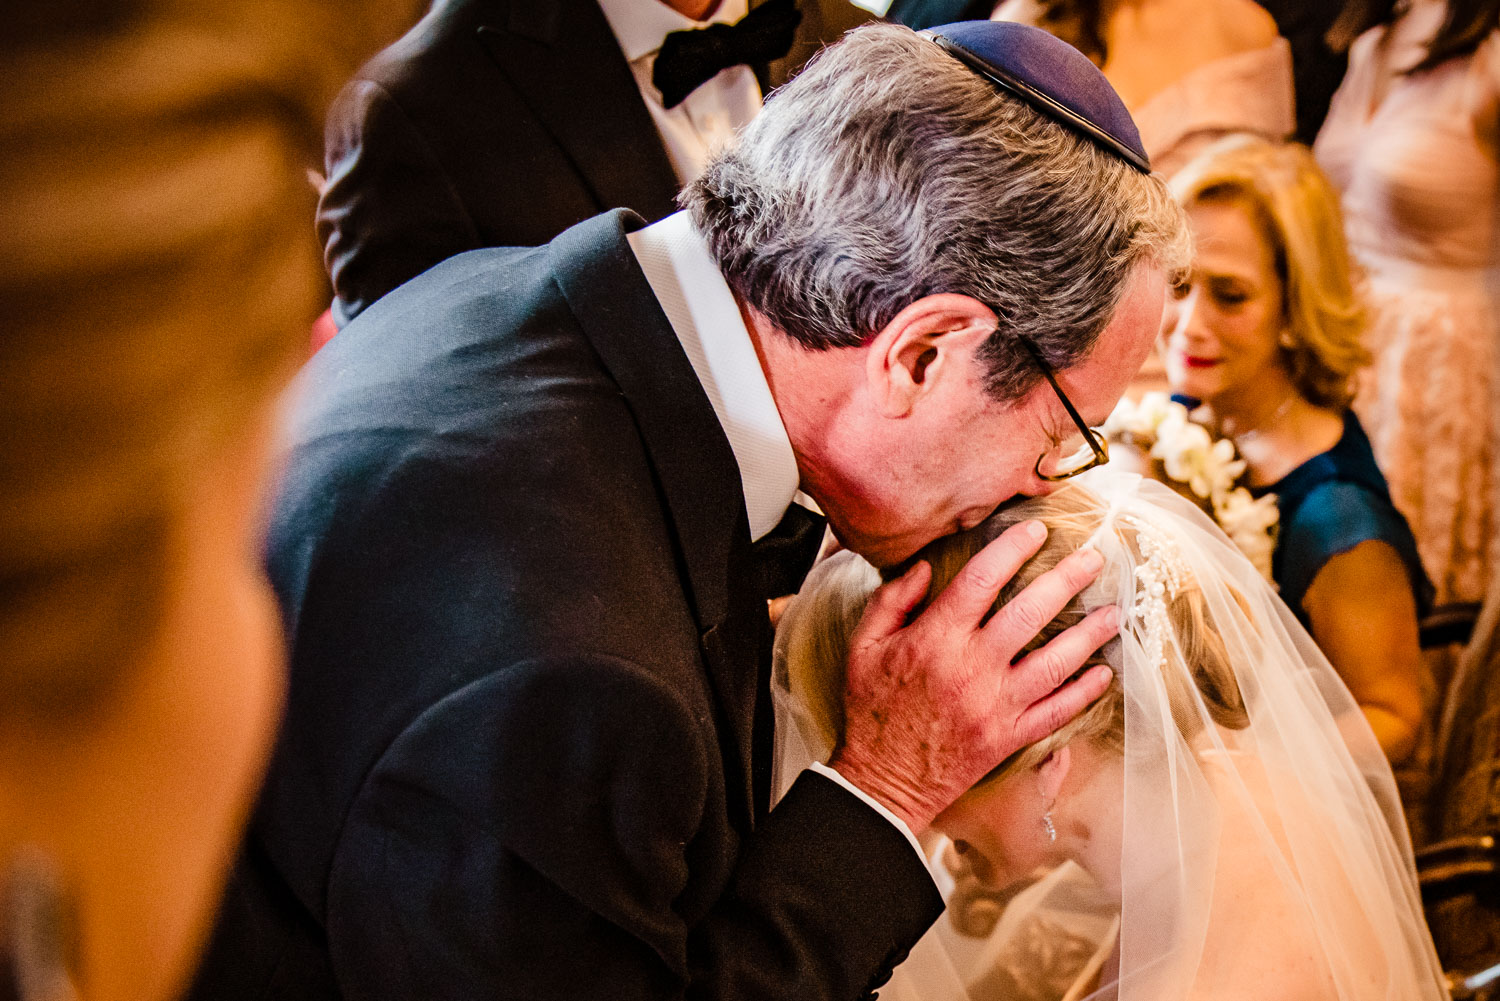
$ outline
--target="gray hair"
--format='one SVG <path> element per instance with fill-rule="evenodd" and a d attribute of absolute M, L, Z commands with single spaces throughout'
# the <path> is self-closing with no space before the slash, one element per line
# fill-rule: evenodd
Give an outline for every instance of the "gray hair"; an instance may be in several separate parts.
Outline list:
<path fill-rule="evenodd" d="M 1185 267 L 1189 252 L 1184 216 L 1162 183 L 989 84 L 932 42 L 899 25 L 871 25 L 852 32 L 776 93 L 735 145 L 720 153 L 681 196 L 734 292 L 788 336 L 812 349 L 859 346 L 914 300 L 936 293 L 966 294 L 996 311 L 1000 325 L 982 349 L 991 394 L 1004 402 L 1024 397 L 1041 376 L 1015 341 L 1027 336 L 1054 368 L 1067 368 L 1085 357 L 1111 318 L 1136 264 L 1149 260 L 1170 273 Z"/>

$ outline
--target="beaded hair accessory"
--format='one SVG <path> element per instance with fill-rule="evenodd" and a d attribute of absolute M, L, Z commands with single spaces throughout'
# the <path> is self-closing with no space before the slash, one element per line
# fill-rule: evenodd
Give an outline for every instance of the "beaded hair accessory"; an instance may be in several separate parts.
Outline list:
<path fill-rule="evenodd" d="M 1138 586 L 1130 610 L 1142 625 L 1144 650 L 1150 663 L 1160 666 L 1165 664 L 1165 638 L 1170 628 L 1170 621 L 1167 609 L 1168 603 L 1176 598 L 1189 574 L 1188 567 L 1177 546 L 1166 533 L 1128 512 L 1118 516 L 1118 523 L 1133 529 L 1142 559 L 1133 572 Z"/>
<path fill-rule="evenodd" d="M 1142 642 L 1149 664 L 1164 666 L 1166 638 L 1171 627 L 1167 604 L 1176 599 L 1191 575 L 1191 568 L 1174 539 L 1162 528 L 1128 510 L 1120 510 L 1121 499 L 1117 497 L 1111 503 L 1105 518 L 1085 544 L 1085 548 L 1100 549 L 1103 539 L 1112 536 L 1116 544 L 1124 544 L 1123 531 L 1133 532 L 1139 557 L 1134 572 L 1135 593 L 1126 614 L 1140 624 Z"/>

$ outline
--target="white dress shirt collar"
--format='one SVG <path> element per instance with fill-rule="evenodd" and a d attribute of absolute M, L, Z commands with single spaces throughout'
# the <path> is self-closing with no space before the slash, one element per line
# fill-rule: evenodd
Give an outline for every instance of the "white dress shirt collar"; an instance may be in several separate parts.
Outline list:
<path fill-rule="evenodd" d="M 697 21 L 687 17 L 660 0 L 599 0 L 599 5 L 628 63 L 659 50 L 666 35 L 674 31 L 701 28 L 713 23 L 733 23 L 744 17 L 748 11 L 748 0 L 722 0 L 706 20 Z"/>
<path fill-rule="evenodd" d="M 679 183 L 686 184 L 700 174 L 714 152 L 733 140 L 736 130 L 750 122 L 761 108 L 761 93 L 752 69 L 744 65 L 728 67 L 690 93 L 683 101 L 671 108 L 665 108 L 653 78 L 657 53 L 668 32 L 698 28 L 713 22 L 736 21 L 745 15 L 749 0 L 722 0 L 708 20 L 697 23 L 658 0 L 600 0 L 600 5 L 626 61 Z"/>
<path fill-rule="evenodd" d="M 712 257 L 704 238 L 695 230 L 687 213 L 681 211 L 626 237 L 645 276 L 685 352 L 729 442 L 739 468 L 753 542 L 778 525 L 797 492 L 799 477 L 794 453 L 748 331 L 732 293 Z M 909 827 L 892 812 L 829 766 L 814 762 L 810 767 L 872 807 L 905 837 L 941 889 L 944 884 Z"/>
<path fill-rule="evenodd" d="M 630 246 L 686 354 L 730 443 L 741 477 L 752 541 L 762 537 L 780 522 L 796 493 L 799 479 L 795 455 L 738 305 L 711 255 L 704 239 L 694 228 L 687 213 L 681 212 L 628 235 Z"/>

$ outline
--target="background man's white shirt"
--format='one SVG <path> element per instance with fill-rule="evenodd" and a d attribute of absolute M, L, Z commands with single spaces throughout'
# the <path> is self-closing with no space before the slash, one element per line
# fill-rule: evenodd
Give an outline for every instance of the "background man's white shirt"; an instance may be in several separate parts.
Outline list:
<path fill-rule="evenodd" d="M 702 28 L 713 23 L 735 23 L 747 14 L 749 0 L 722 0 L 707 21 L 694 21 L 658 0 L 598 0 L 602 10 L 633 73 L 679 182 L 685 184 L 700 175 L 711 154 L 733 138 L 735 131 L 752 120 L 761 108 L 761 93 L 752 69 L 743 65 L 727 68 L 689 94 L 682 102 L 670 109 L 663 108 L 661 96 L 651 80 L 656 56 L 666 35 L 672 31 Z"/>

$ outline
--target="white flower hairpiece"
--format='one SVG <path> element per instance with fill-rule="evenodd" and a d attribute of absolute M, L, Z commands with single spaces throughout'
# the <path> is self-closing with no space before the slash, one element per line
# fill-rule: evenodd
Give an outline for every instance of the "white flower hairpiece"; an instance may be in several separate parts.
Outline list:
<path fill-rule="evenodd" d="M 1176 545 L 1168 535 L 1146 521 L 1125 513 L 1119 519 L 1135 530 L 1137 543 L 1143 559 L 1135 570 L 1137 586 L 1131 610 L 1143 626 L 1143 645 L 1150 663 L 1164 665 L 1164 648 L 1170 625 L 1167 609 L 1169 603 L 1176 598 L 1189 574 L 1188 567 Z"/>
<path fill-rule="evenodd" d="M 1256 499 L 1239 481 L 1246 469 L 1245 461 L 1237 457 L 1233 443 L 1227 439 L 1214 439 L 1206 427 L 1191 420 L 1188 409 L 1159 392 L 1145 394 L 1138 404 L 1123 399 L 1101 428 L 1107 439 L 1133 444 L 1161 462 L 1167 478 L 1185 485 L 1194 496 L 1205 502 L 1221 529 L 1266 578 L 1271 580 L 1271 562 L 1279 516 L 1275 495 L 1269 493 Z"/>

